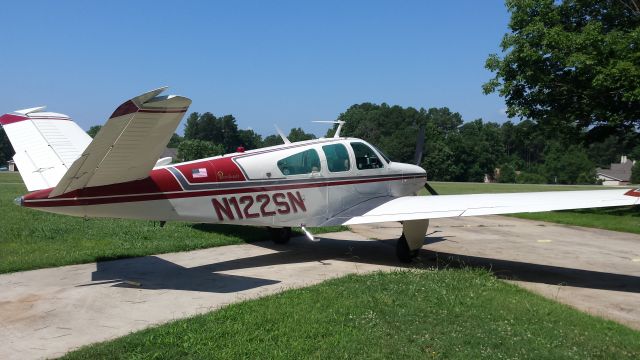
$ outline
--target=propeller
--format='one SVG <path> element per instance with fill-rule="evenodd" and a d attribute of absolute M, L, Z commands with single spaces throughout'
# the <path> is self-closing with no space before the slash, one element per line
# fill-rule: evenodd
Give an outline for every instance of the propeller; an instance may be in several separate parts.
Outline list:
<path fill-rule="evenodd" d="M 435 189 L 430 185 L 426 182 L 425 182 L 424 186 L 427 191 L 432 195 L 439 195 Z"/>
<path fill-rule="evenodd" d="M 415 165 L 420 166 L 422 160 L 424 148 L 425 136 L 425 126 L 423 125 L 419 127 L 417 138 L 414 159 Z M 424 186 L 427 191 L 432 195 L 439 195 L 435 189 L 430 185 L 426 181 Z"/>

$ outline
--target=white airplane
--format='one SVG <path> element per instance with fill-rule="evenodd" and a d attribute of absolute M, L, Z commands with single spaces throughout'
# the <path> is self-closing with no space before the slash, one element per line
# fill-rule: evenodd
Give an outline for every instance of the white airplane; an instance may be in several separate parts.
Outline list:
<path fill-rule="evenodd" d="M 397 242 L 397 256 L 403 262 L 411 261 L 423 244 L 430 219 L 439 218 L 629 205 L 639 204 L 640 190 L 627 189 L 584 191 L 432 196 L 415 196 L 426 184 L 426 171 L 419 166 L 391 161 L 384 153 L 364 140 L 340 136 L 341 124 L 333 137 L 292 143 L 283 136 L 284 144 L 172 165 L 171 158 L 158 159 L 190 104 L 190 99 L 176 95 L 158 96 L 167 88 L 160 88 L 135 97 L 119 106 L 93 140 L 66 115 L 44 111 L 43 107 L 21 110 L 1 116 L 0 120 L 16 152 L 14 158 L 29 193 L 15 200 L 19 205 L 44 211 L 82 217 L 101 217 L 263 226 L 269 227 L 276 243 L 285 243 L 290 239 L 292 226 L 300 226 L 311 240 L 307 227 L 401 221 L 404 232 Z"/>

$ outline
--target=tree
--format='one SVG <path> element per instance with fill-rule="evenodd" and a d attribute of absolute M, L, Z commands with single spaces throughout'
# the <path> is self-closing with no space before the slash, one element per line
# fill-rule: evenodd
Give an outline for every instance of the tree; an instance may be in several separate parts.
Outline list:
<path fill-rule="evenodd" d="M 200 140 L 194 139 L 196 140 L 185 140 L 181 142 L 178 148 L 178 152 L 177 156 L 180 161 L 189 161 L 213 156 L 220 155 L 224 153 L 224 149 L 221 144 L 215 144 L 208 141 Z"/>
<path fill-rule="evenodd" d="M 637 2 L 628 0 L 507 0 L 506 5 L 511 15 L 509 25 L 510 33 L 506 34 L 501 42 L 502 56 L 491 54 L 486 62 L 486 68 L 495 73 L 495 77 L 483 85 L 485 94 L 496 92 L 505 97 L 508 115 L 537 120 L 549 128 L 575 127 L 582 130 L 591 126 L 605 126 L 630 129 L 640 125 L 640 62 L 637 57 L 640 44 L 640 16 L 637 12 Z"/>
<path fill-rule="evenodd" d="M 241 145 L 241 140 L 235 118 L 231 115 L 225 115 L 221 117 L 217 117 L 208 112 L 201 114 L 194 112 L 189 115 L 185 128 L 185 139 L 192 140 L 203 140 L 212 142 L 215 144 L 221 144 L 226 152 L 234 152 L 237 147 Z"/>
<path fill-rule="evenodd" d="M 238 136 L 240 144 L 247 150 L 254 149 L 261 147 L 262 143 L 262 136 L 256 133 L 250 129 L 245 130 L 238 130 Z"/>
<path fill-rule="evenodd" d="M 583 149 L 576 145 L 567 147 L 556 143 L 551 143 L 545 151 L 545 160 L 541 170 L 545 175 L 549 183 L 568 184 L 594 184 L 596 181 L 595 165 L 589 159 Z"/>
<path fill-rule="evenodd" d="M 503 183 L 515 183 L 517 178 L 516 170 L 515 169 L 512 164 L 506 163 L 507 164 L 503 164 L 500 168 L 500 171 L 498 179 L 498 182 Z"/>
<path fill-rule="evenodd" d="M 95 126 L 91 126 L 87 132 L 87 134 L 93 138 L 94 138 L 102 127 L 102 125 L 93 125 Z"/>
<path fill-rule="evenodd" d="M 6 166 L 6 163 L 13 157 L 14 151 L 12 146 L 3 128 L 0 127 L 0 166 Z"/>
<path fill-rule="evenodd" d="M 302 141 L 307 140 L 316 139 L 316 135 L 309 133 L 305 133 L 303 129 L 299 127 L 297 128 L 293 128 L 291 129 L 289 134 L 287 137 L 291 142 Z"/>
<path fill-rule="evenodd" d="M 262 142 L 261 147 L 266 147 L 284 144 L 284 143 L 280 136 L 278 135 L 273 134 L 273 135 L 266 136 Z"/>
<path fill-rule="evenodd" d="M 411 107 L 405 108 L 396 105 L 390 106 L 385 103 L 379 105 L 370 103 L 354 104 L 338 117 L 345 122 L 341 135 L 357 137 L 376 145 L 392 159 L 401 162 L 413 162 L 420 126 L 427 126 L 427 117 L 428 111 L 423 109 L 417 110 Z M 326 134 L 332 136 L 339 125 L 335 124 L 333 130 Z M 435 124 L 432 128 L 436 128 Z"/>
<path fill-rule="evenodd" d="M 632 168 L 632 172 L 630 181 L 634 184 L 640 184 L 640 161 L 636 161 Z"/>
<path fill-rule="evenodd" d="M 178 148 L 183 139 L 182 137 L 175 133 L 174 133 L 166 146 L 168 148 Z"/>

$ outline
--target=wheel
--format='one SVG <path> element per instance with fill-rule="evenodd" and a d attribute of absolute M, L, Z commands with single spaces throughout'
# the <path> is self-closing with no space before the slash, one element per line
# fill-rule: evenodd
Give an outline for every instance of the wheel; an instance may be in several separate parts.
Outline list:
<path fill-rule="evenodd" d="M 410 250 L 408 243 L 405 237 L 404 232 L 397 241 L 396 248 L 396 254 L 399 260 L 404 263 L 410 263 L 418 254 L 418 250 Z"/>
<path fill-rule="evenodd" d="M 273 242 L 277 244 L 284 244 L 288 243 L 291 237 L 291 227 L 285 227 L 281 228 L 268 228 Z"/>

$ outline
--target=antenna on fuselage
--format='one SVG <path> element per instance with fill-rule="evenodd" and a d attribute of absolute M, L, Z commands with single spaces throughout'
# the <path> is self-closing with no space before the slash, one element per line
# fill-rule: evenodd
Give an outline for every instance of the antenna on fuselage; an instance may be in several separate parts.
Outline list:
<path fill-rule="evenodd" d="M 277 132 L 285 144 L 290 144 L 291 142 L 277 125 L 274 125 Z"/>
<path fill-rule="evenodd" d="M 339 125 L 333 137 L 334 138 L 338 138 L 340 137 L 340 133 L 342 128 L 345 123 L 345 121 L 340 120 L 337 120 L 333 121 L 313 121 L 311 122 L 320 123 L 335 123 L 339 124 Z"/>

